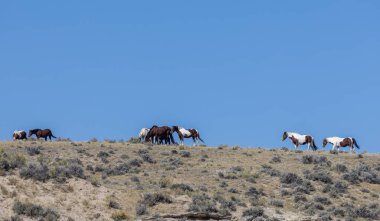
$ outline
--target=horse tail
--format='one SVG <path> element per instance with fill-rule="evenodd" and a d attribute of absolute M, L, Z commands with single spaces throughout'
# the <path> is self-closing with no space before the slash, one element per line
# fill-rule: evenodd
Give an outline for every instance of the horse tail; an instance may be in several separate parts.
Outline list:
<path fill-rule="evenodd" d="M 353 145 L 356 145 L 354 146 L 358 149 L 360 149 L 360 148 L 355 139 L 353 138 L 352 137 Z"/>
<path fill-rule="evenodd" d="M 205 143 L 201 137 L 200 138 L 200 134 L 197 129 L 196 131 L 198 135 L 197 138 L 203 143 Z"/>
<path fill-rule="evenodd" d="M 315 150 L 319 149 L 318 148 L 315 143 L 315 141 L 313 137 L 312 139 L 312 148 Z"/>

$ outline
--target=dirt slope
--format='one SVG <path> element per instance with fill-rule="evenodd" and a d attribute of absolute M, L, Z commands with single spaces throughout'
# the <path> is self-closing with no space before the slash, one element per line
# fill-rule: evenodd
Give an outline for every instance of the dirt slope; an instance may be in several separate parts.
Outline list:
<path fill-rule="evenodd" d="M 0 220 L 37 220 L 189 220 L 204 217 L 209 220 L 218 218 L 226 220 L 379 220 L 380 184 L 380 154 L 364 154 L 360 155 L 347 153 L 333 154 L 326 152 L 297 152 L 284 149 L 259 149 L 192 147 L 140 145 L 123 142 L 45 142 L 28 141 L 24 142 L 0 142 Z"/>

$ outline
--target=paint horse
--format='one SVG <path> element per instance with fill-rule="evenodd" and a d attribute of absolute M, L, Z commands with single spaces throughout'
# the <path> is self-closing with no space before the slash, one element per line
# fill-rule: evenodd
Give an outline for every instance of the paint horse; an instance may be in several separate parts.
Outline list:
<path fill-rule="evenodd" d="M 138 135 L 139 141 L 140 143 L 144 142 L 147 135 L 150 130 L 149 128 L 142 128 L 139 133 L 139 137 Z"/>
<path fill-rule="evenodd" d="M 303 145 L 308 144 L 308 150 L 312 149 L 314 151 L 318 149 L 315 143 L 315 141 L 313 137 L 309 135 L 302 135 L 297 133 L 291 132 L 284 132 L 282 137 L 282 141 L 283 141 L 288 138 L 292 141 L 295 147 L 295 149 L 298 149 L 299 145 Z"/>
<path fill-rule="evenodd" d="M 200 140 L 203 144 L 204 142 L 200 136 L 200 133 L 195 129 L 186 129 L 181 127 L 175 126 L 173 126 L 173 131 L 177 132 L 179 136 L 180 141 L 180 145 L 184 145 L 184 138 L 192 138 L 193 140 L 193 146 L 199 146 L 199 142 Z"/>
<path fill-rule="evenodd" d="M 145 140 L 147 143 L 150 139 L 153 145 L 155 143 L 159 144 L 163 144 L 164 141 L 165 143 L 166 144 L 175 144 L 174 137 L 173 139 L 172 132 L 172 128 L 167 126 L 157 127 L 159 126 L 154 125 L 147 134 L 145 138 Z"/>
<path fill-rule="evenodd" d="M 27 138 L 27 134 L 26 132 L 22 130 L 18 131 L 17 130 L 13 132 L 13 138 L 14 142 L 16 140 L 26 140 Z"/>
<path fill-rule="evenodd" d="M 355 139 L 356 138 L 349 137 L 345 138 L 335 137 L 328 137 L 330 138 L 325 138 L 323 141 L 323 147 L 324 147 L 329 143 L 333 145 L 332 150 L 334 152 L 337 147 L 339 153 L 340 150 L 340 147 L 350 147 L 350 152 L 352 153 L 354 152 L 354 148 L 360 149 L 360 148 Z"/>
<path fill-rule="evenodd" d="M 50 129 L 43 129 L 45 130 L 37 129 L 32 129 L 34 130 L 29 130 L 29 137 L 33 136 L 31 135 L 36 135 L 37 139 L 44 138 L 46 142 L 48 137 L 51 142 L 51 137 L 56 138 L 52 133 Z"/>

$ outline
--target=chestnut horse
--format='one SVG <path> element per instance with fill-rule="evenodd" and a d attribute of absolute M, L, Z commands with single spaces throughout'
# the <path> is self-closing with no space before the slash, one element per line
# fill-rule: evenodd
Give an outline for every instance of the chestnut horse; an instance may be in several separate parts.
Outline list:
<path fill-rule="evenodd" d="M 180 140 L 180 145 L 184 145 L 184 138 L 192 138 L 193 140 L 193 146 L 198 145 L 200 140 L 203 144 L 204 142 L 200 136 L 198 130 L 194 129 L 186 129 L 181 127 L 175 126 L 173 126 L 173 131 L 177 132 L 179 136 Z"/>
<path fill-rule="evenodd" d="M 153 145 L 156 141 L 157 144 L 163 144 L 163 141 L 165 141 L 165 144 L 175 144 L 174 137 L 173 139 L 172 132 L 172 128 L 165 126 L 159 127 L 155 125 L 149 130 L 145 138 L 146 143 L 147 142 L 151 139 Z"/>
<path fill-rule="evenodd" d="M 289 138 L 293 143 L 295 147 L 295 149 L 298 149 L 298 146 L 308 144 L 308 149 L 309 151 L 311 147 L 313 151 L 317 150 L 317 145 L 316 147 L 315 141 L 313 137 L 309 135 L 302 135 L 297 133 L 291 132 L 284 132 L 282 137 L 282 141 L 283 141 L 287 138 Z"/>
<path fill-rule="evenodd" d="M 47 140 L 48 137 L 51 141 L 52 136 L 54 138 L 56 138 L 52 133 L 50 129 L 43 129 L 45 130 L 37 129 L 32 129 L 34 130 L 29 130 L 29 136 L 30 138 L 33 134 L 36 135 L 37 139 L 44 138 L 46 142 Z"/>
<path fill-rule="evenodd" d="M 25 131 L 22 130 L 18 131 L 17 130 L 13 132 L 13 140 L 22 140 L 26 139 L 25 140 L 27 139 L 27 135 Z"/>
<path fill-rule="evenodd" d="M 330 138 L 325 138 L 323 141 L 323 147 L 324 147 L 329 143 L 333 145 L 332 150 L 334 152 L 336 147 L 338 149 L 338 153 L 340 151 L 340 147 L 350 147 L 350 151 L 351 153 L 354 152 L 354 148 L 360 149 L 360 148 L 355 139 L 356 138 L 349 137 L 345 138 L 335 137 L 328 137 Z"/>

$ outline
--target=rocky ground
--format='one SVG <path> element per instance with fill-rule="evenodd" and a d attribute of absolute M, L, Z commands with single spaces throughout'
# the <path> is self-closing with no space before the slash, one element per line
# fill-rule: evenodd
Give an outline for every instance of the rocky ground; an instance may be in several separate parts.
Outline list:
<path fill-rule="evenodd" d="M 155 146 L 112 141 L 94 142 L 74 142 L 68 141 L 46 142 L 37 141 L 7 142 L 0 142 L 0 220 L 379 220 L 380 212 L 380 154 L 360 154 L 296 151 L 285 149 L 271 149 L 228 147 L 214 147 Z"/>

